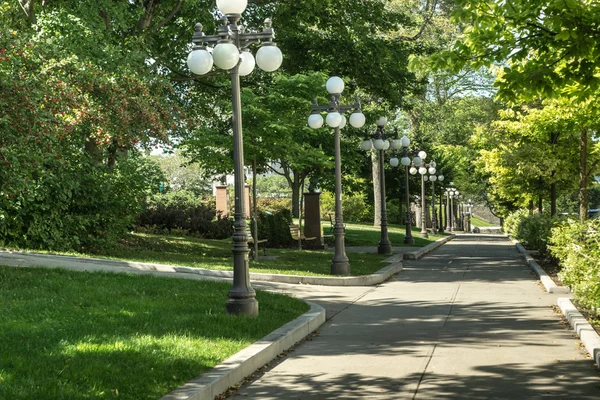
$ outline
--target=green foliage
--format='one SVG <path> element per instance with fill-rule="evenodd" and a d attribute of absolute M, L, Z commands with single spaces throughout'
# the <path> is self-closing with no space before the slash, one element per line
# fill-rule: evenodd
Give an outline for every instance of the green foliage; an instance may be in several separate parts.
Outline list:
<path fill-rule="evenodd" d="M 508 215 L 504 222 L 504 231 L 523 244 L 527 249 L 534 249 L 544 253 L 547 251 L 547 245 L 551 235 L 552 228 L 559 222 L 559 218 L 553 218 L 544 213 L 531 213 L 523 208 Z"/>
<path fill-rule="evenodd" d="M 373 218 L 373 204 L 367 204 L 366 195 L 362 194 L 355 194 L 343 197 L 342 205 L 344 222 L 372 222 Z M 335 199 L 333 193 L 329 192 L 323 192 L 320 197 L 321 205 L 321 213 L 322 219 L 328 220 L 330 214 L 335 215 Z"/>
<path fill-rule="evenodd" d="M 291 210 L 292 206 L 291 199 L 287 198 L 261 197 L 257 199 L 257 210 L 260 212 L 269 212 L 273 213 L 278 212 L 284 210 Z"/>
<path fill-rule="evenodd" d="M 23 188 L 13 196 L 8 196 L 8 201 L 0 203 L 0 236 L 5 245 L 37 249 L 69 250 L 109 246 L 131 229 L 145 197 L 155 186 L 152 174 L 147 173 L 151 169 L 143 159 L 133 157 L 123 160 L 114 168 L 94 166 L 82 156 L 68 161 L 73 162 L 51 170 L 47 170 L 51 164 L 32 171 L 31 180 L 27 181 Z"/>
<path fill-rule="evenodd" d="M 516 239 L 519 240 L 517 236 L 518 236 L 519 228 L 521 225 L 523 220 L 529 215 L 529 211 L 525 209 L 520 209 L 516 211 L 509 214 L 504 220 L 504 227 L 503 225 L 504 232 Z"/>
<path fill-rule="evenodd" d="M 140 215 L 137 222 L 139 226 L 159 232 L 180 232 L 206 238 L 217 239 L 223 239 L 229 237 L 233 234 L 233 226 L 230 220 L 217 215 L 213 201 L 207 202 L 192 192 L 182 190 L 163 194 L 156 194 L 149 199 L 145 209 Z"/>
<path fill-rule="evenodd" d="M 436 55 L 432 60 L 436 68 L 451 68 L 457 71 L 467 62 L 475 66 L 488 66 L 492 63 L 503 66 L 497 83 L 502 97 L 513 100 L 520 97 L 527 99 L 565 94 L 585 98 L 597 92 L 600 86 L 600 53 L 597 39 L 600 20 L 600 5 L 597 1 L 555 0 L 459 0 L 453 15 L 456 22 L 467 25 L 461 39 L 449 50 Z"/>
<path fill-rule="evenodd" d="M 274 197 L 282 195 L 289 197 L 291 196 L 291 190 L 285 177 L 278 175 L 270 175 L 268 176 L 257 177 L 257 194 L 263 197 Z"/>
<path fill-rule="evenodd" d="M 258 227 L 258 239 L 268 239 L 267 246 L 276 248 L 283 247 L 288 247 L 293 244 L 293 240 L 291 236 L 289 225 L 292 224 L 292 217 L 290 209 L 283 209 L 275 212 L 260 212 L 257 217 Z"/>
<path fill-rule="evenodd" d="M 597 313 L 600 308 L 600 219 L 592 219 L 582 223 L 569 219 L 553 229 L 549 245 L 550 251 L 553 256 L 559 259 L 562 269 L 559 273 L 559 277 L 564 284 L 573 290 L 575 299 L 584 307 Z"/>

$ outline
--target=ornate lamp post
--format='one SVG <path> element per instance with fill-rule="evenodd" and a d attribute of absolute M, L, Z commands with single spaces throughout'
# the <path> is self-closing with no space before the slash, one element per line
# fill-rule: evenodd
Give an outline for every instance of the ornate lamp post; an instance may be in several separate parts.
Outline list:
<path fill-rule="evenodd" d="M 397 139 L 392 142 L 393 149 L 401 148 L 402 144 L 397 138 L 397 133 L 389 134 L 385 132 L 384 128 L 387 123 L 387 118 L 381 117 L 376 121 L 377 127 L 376 133 L 372 135 L 370 139 L 364 140 L 360 147 L 365 151 L 369 151 L 373 148 L 379 151 L 380 190 L 381 208 L 381 238 L 378 247 L 378 254 L 391 254 L 392 250 L 391 244 L 388 237 L 388 229 L 386 203 L 385 192 L 384 151 L 390 148 L 390 142 L 386 139 L 391 138 Z"/>
<path fill-rule="evenodd" d="M 425 175 L 429 173 L 433 175 L 436 171 L 435 168 L 436 164 L 435 161 L 432 161 L 428 164 L 423 163 L 427 156 L 426 152 L 421 151 L 418 153 L 419 163 L 420 164 L 416 164 L 413 160 L 414 167 L 410 168 L 410 173 L 414 175 L 418 172 L 421 176 L 421 228 L 420 237 L 426 238 L 429 236 L 427 231 L 426 224 L 426 208 L 425 183 L 428 179 Z"/>
<path fill-rule="evenodd" d="M 468 210 L 467 215 L 467 231 L 470 232 L 471 232 L 471 223 L 472 209 L 473 203 L 471 199 L 469 199 L 467 203 Z"/>
<path fill-rule="evenodd" d="M 428 171 L 431 174 L 428 179 L 432 182 L 432 233 L 437 235 L 438 231 L 437 216 L 435 205 L 435 180 L 439 180 L 440 182 L 444 180 L 444 175 L 441 174 L 437 176 L 435 175 L 436 169 L 435 162 L 430 163 L 435 165 L 431 166 Z M 440 221 L 440 225 L 443 223 Z M 423 178 L 427 178 L 426 176 Z"/>
<path fill-rule="evenodd" d="M 240 77 L 250 74 L 256 65 L 268 72 L 277 70 L 282 62 L 282 53 L 272 41 L 274 35 L 270 19 L 265 20 L 263 32 L 244 32 L 243 26 L 238 24 L 247 5 L 247 0 L 217 0 L 217 6 L 223 15 L 217 35 L 206 36 L 202 31 L 202 24 L 196 24 L 192 41 L 194 46 L 187 59 L 188 66 L 194 74 L 203 75 L 210 71 L 214 63 L 218 68 L 230 71 L 232 87 L 232 112 L 235 203 L 233 243 L 234 269 L 233 283 L 226 306 L 227 311 L 231 314 L 240 314 L 252 316 L 258 315 L 258 303 L 255 298 L 255 292 L 251 286 L 249 278 L 246 213 L 244 198 L 245 187 L 240 88 Z M 256 60 L 248 50 L 250 44 L 264 42 L 256 54 Z M 206 44 L 216 44 L 211 54 L 206 48 Z"/>
<path fill-rule="evenodd" d="M 445 195 L 446 193 L 446 225 L 445 230 L 449 232 L 453 231 L 452 230 L 452 219 L 450 202 L 451 198 L 450 199 L 451 194 L 450 193 L 452 189 L 450 188 L 446 188 Z M 450 184 L 452 185 L 452 181 Z"/>
<path fill-rule="evenodd" d="M 403 150 L 403 154 L 400 163 L 404 166 L 405 172 L 405 192 L 406 214 L 405 222 L 406 226 L 405 234 L 403 242 L 405 244 L 414 244 L 414 240 L 412 236 L 411 227 L 410 199 L 409 192 L 409 166 L 411 165 L 411 161 L 408 155 L 408 148 L 410 144 L 410 139 L 404 135 L 399 141 L 401 146 Z M 398 157 L 394 157 L 390 159 L 390 164 L 395 167 L 399 165 Z M 392 147 L 396 148 L 395 146 L 397 139 L 392 142 Z"/>
<path fill-rule="evenodd" d="M 459 225 L 455 215 L 454 214 L 454 199 L 458 199 L 460 193 L 457 189 L 453 188 L 451 188 L 449 192 L 450 198 L 450 210 L 451 224 L 450 228 L 453 232 L 454 231 L 460 230 L 460 225 Z"/>
<path fill-rule="evenodd" d="M 327 116 L 325 120 L 328 126 L 334 129 L 335 157 L 335 224 L 334 228 L 335 244 L 335 254 L 332 260 L 331 269 L 331 275 L 350 275 L 350 267 L 348 259 L 345 252 L 343 215 L 342 208 L 341 152 L 340 143 L 340 130 L 346 126 L 346 117 L 342 114 L 353 109 L 353 111 L 349 118 L 349 122 L 353 127 L 358 128 L 363 126 L 366 119 L 360 108 L 360 104 L 356 98 L 354 105 L 341 105 L 340 100 L 341 94 L 344 89 L 344 83 L 342 79 L 338 77 L 330 77 L 326 84 L 326 88 L 330 95 L 330 101 L 328 106 L 319 106 L 316 99 L 313 99 L 312 112 L 308 119 L 308 125 L 314 129 L 322 128 L 324 120 L 320 113 L 323 112 L 328 112 Z"/>

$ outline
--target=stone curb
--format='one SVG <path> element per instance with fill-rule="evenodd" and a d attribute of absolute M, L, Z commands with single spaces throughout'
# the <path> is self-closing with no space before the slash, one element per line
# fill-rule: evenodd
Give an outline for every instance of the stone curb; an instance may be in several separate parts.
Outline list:
<path fill-rule="evenodd" d="M 569 298 L 558 298 L 557 303 L 563 314 L 579 337 L 588 352 L 592 357 L 597 366 L 600 366 L 600 336 L 577 309 L 573 304 Z"/>
<path fill-rule="evenodd" d="M 212 369 L 185 384 L 166 395 L 160 400 L 212 400 L 218 395 L 224 392 L 230 387 L 242 382 L 244 378 L 250 375 L 314 331 L 325 322 L 325 309 L 311 302 L 306 302 L 312 307 L 309 311 L 296 319 L 286 324 L 253 344 L 230 357 Z"/>
<path fill-rule="evenodd" d="M 418 259 L 422 257 L 426 254 L 434 250 L 449 241 L 455 238 L 457 234 L 452 234 L 448 236 L 440 239 L 418 250 L 410 252 L 404 253 L 404 259 L 409 260 L 414 260 Z"/>
<path fill-rule="evenodd" d="M 233 271 L 210 270 L 181 266 L 174 266 L 161 264 L 113 260 L 105 259 L 55 255 L 0 250 L 0 262 L 3 256 L 12 259 L 22 265 L 60 266 L 75 266 L 79 264 L 97 266 L 134 269 L 139 271 L 194 274 L 206 278 L 233 279 Z M 250 279 L 256 281 L 275 282 L 293 284 L 305 284 L 329 286 L 372 286 L 383 282 L 403 269 L 401 262 L 396 262 L 372 274 L 361 276 L 339 277 L 327 277 L 250 273 Z"/>
<path fill-rule="evenodd" d="M 571 292 L 569 288 L 565 286 L 558 286 L 535 260 L 534 258 L 530 256 L 528 251 L 518 242 L 511 238 L 511 239 L 516 246 L 519 251 L 524 257 L 527 263 L 530 267 L 538 276 L 541 282 L 545 289 L 549 293 L 569 293 Z"/>

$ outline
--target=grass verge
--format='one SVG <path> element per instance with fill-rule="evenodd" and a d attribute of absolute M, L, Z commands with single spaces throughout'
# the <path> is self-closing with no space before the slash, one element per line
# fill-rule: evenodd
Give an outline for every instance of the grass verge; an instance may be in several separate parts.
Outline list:
<path fill-rule="evenodd" d="M 497 226 L 475 216 L 471 216 L 471 224 L 474 226 L 482 228 L 483 227 L 492 227 Z"/>
<path fill-rule="evenodd" d="M 120 274 L 75 272 L 57 269 L 15 268 L 0 266 L 0 392 L 0 398 L 13 400 L 30 399 L 157 399 L 308 310 L 306 303 L 286 296 L 258 291 L 257 296 L 260 306 L 260 314 L 257 318 L 235 317 L 226 313 L 224 308 L 230 284 L 225 283 Z"/>
<path fill-rule="evenodd" d="M 350 224 L 346 224 L 346 246 L 377 246 L 381 237 L 380 228 L 366 223 L 361 224 L 354 223 Z M 390 224 L 388 227 L 388 237 L 393 247 L 400 246 L 423 247 L 448 235 L 445 234 L 436 234 L 438 235 L 429 234 L 429 238 L 423 238 L 419 236 L 420 229 L 414 227 L 411 231 L 414 241 L 414 245 L 405 245 L 403 242 L 405 235 L 405 225 Z"/>

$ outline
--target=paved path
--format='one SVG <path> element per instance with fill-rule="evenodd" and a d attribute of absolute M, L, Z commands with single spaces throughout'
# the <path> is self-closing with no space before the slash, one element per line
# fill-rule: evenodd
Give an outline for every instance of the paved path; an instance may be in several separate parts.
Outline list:
<path fill-rule="evenodd" d="M 241 388 L 232 398 L 271 399 L 435 399 L 489 398 L 508 399 L 558 398 L 563 399 L 600 399 L 600 377 L 592 363 L 578 347 L 578 342 L 552 308 L 557 296 L 543 292 L 512 243 L 502 236 L 462 235 L 420 260 L 405 262 L 405 270 L 388 282 L 373 288 L 327 288 L 257 284 L 253 286 L 294 292 L 296 296 L 314 300 L 326 307 L 329 320 L 311 340 L 303 342 L 262 376 Z"/>

